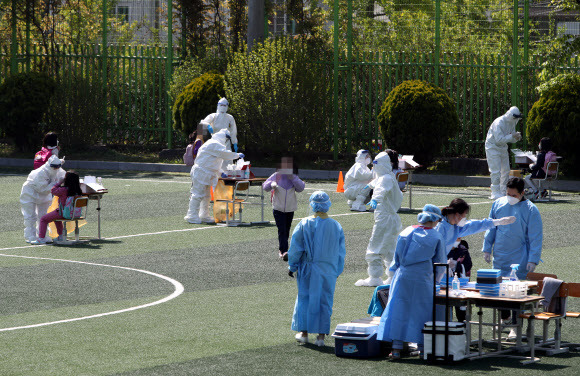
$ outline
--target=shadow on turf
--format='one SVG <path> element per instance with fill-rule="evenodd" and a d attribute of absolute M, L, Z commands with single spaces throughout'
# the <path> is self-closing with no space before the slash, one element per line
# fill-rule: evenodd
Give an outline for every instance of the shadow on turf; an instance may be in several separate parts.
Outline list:
<path fill-rule="evenodd" d="M 51 246 L 56 247 L 60 247 L 73 248 L 90 250 L 94 250 L 101 249 L 102 245 L 109 244 L 117 244 L 123 242 L 119 240 L 113 240 L 99 239 L 91 240 L 85 240 L 80 243 L 76 244 L 56 244 L 56 243 Z"/>

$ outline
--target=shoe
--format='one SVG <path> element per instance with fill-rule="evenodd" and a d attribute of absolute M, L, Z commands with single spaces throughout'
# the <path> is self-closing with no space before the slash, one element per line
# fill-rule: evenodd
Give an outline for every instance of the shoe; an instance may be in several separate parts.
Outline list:
<path fill-rule="evenodd" d="M 60 242 L 64 241 L 64 235 L 62 234 L 60 235 L 56 238 L 54 239 L 56 242 Z"/>
<path fill-rule="evenodd" d="M 197 219 L 191 219 L 185 218 L 186 221 L 191 224 L 201 224 L 202 222 L 199 218 Z"/>
<path fill-rule="evenodd" d="M 295 338 L 299 343 L 304 344 L 309 342 L 307 336 L 305 337 L 303 337 L 301 332 L 298 332 L 295 336 Z"/>
<path fill-rule="evenodd" d="M 49 236 L 46 236 L 44 239 L 45 243 L 49 244 L 53 243 L 53 239 Z"/>
<path fill-rule="evenodd" d="M 284 252 L 282 255 L 283 262 L 284 261 L 288 261 L 288 252 Z"/>
<path fill-rule="evenodd" d="M 206 218 L 201 218 L 201 222 L 208 224 L 214 224 L 216 223 L 214 218 L 212 217 L 204 217 Z"/>
<path fill-rule="evenodd" d="M 323 347 L 325 345 L 324 340 L 325 339 L 316 339 L 316 342 L 315 340 L 314 344 L 319 347 Z"/>
<path fill-rule="evenodd" d="M 509 333 L 507 338 L 509 339 L 507 340 L 515 340 L 517 338 L 517 334 L 515 330 L 513 329 L 511 329 Z"/>
<path fill-rule="evenodd" d="M 26 243 L 31 243 L 31 241 L 35 240 L 33 239 L 25 239 Z"/>
<path fill-rule="evenodd" d="M 43 245 L 47 244 L 47 241 L 43 238 L 39 238 L 35 240 L 30 242 L 30 244 L 35 245 Z"/>
<path fill-rule="evenodd" d="M 365 212 L 368 210 L 364 204 L 357 205 L 356 203 L 354 204 L 353 204 L 350 210 L 352 211 Z"/>
<path fill-rule="evenodd" d="M 372 278 L 370 277 L 366 279 L 361 279 L 356 282 L 355 281 L 355 286 L 359 286 L 357 287 L 363 286 L 376 287 L 382 285 L 383 285 L 383 280 L 380 278 Z"/>

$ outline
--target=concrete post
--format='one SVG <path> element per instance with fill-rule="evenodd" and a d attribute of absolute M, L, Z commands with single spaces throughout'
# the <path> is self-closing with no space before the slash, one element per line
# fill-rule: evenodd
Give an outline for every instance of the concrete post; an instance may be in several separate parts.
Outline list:
<path fill-rule="evenodd" d="M 248 24 L 247 39 L 248 51 L 250 51 L 255 43 L 263 40 L 264 36 L 264 25 L 265 13 L 264 0 L 248 0 Z"/>

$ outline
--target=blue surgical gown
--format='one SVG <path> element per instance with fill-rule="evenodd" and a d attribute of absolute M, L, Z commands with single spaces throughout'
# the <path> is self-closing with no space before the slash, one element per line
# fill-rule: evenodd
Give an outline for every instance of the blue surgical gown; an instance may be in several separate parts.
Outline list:
<path fill-rule="evenodd" d="M 291 328 L 296 331 L 305 331 L 313 333 L 330 334 L 330 320 L 332 312 L 334 292 L 337 278 L 343 272 L 346 251 L 344 232 L 339 223 L 333 219 L 326 217 L 314 216 L 303 219 L 296 227 L 291 238 L 291 244 L 288 254 L 289 270 L 297 273 L 298 294 L 295 305 Z"/>
<path fill-rule="evenodd" d="M 493 202 L 489 217 L 493 219 L 497 219 L 508 216 L 515 216 L 516 220 L 513 224 L 494 227 L 486 231 L 482 252 L 493 253 L 493 267 L 501 270 L 502 276 L 509 276 L 511 272 L 510 264 L 520 264 L 517 274 L 519 279 L 525 279 L 527 274 L 526 266 L 528 262 L 538 264 L 541 256 L 543 233 L 542 220 L 538 209 L 533 203 L 526 199 L 514 205 L 509 204 L 506 195 Z"/>
<path fill-rule="evenodd" d="M 436 229 L 443 237 L 445 243 L 446 255 L 448 254 L 453 247 L 454 242 L 459 238 L 485 231 L 493 227 L 493 223 L 492 219 L 488 218 L 481 220 L 470 220 L 462 227 L 450 224 L 446 217 L 437 225 Z"/>
<path fill-rule="evenodd" d="M 395 272 L 391 286 L 388 303 L 381 317 L 378 333 L 378 339 L 384 341 L 401 340 L 407 342 L 423 343 L 423 337 L 421 332 L 426 322 L 432 320 L 433 294 L 433 263 L 446 263 L 446 257 L 444 240 L 439 232 L 434 229 L 421 226 L 412 226 L 406 228 L 399 236 L 397 242 L 394 265 L 390 269 Z"/>

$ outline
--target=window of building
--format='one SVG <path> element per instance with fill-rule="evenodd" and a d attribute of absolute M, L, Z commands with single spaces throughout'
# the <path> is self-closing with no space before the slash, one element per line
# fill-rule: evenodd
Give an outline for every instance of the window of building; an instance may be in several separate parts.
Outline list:
<path fill-rule="evenodd" d="M 128 23 L 129 21 L 129 7 L 127 6 L 116 6 L 115 11 L 115 15 L 119 21 L 123 22 L 124 23 Z"/>
<path fill-rule="evenodd" d="M 564 34 L 573 35 L 580 35 L 580 22 L 558 22 L 557 25 L 558 34 L 559 36 Z"/>

